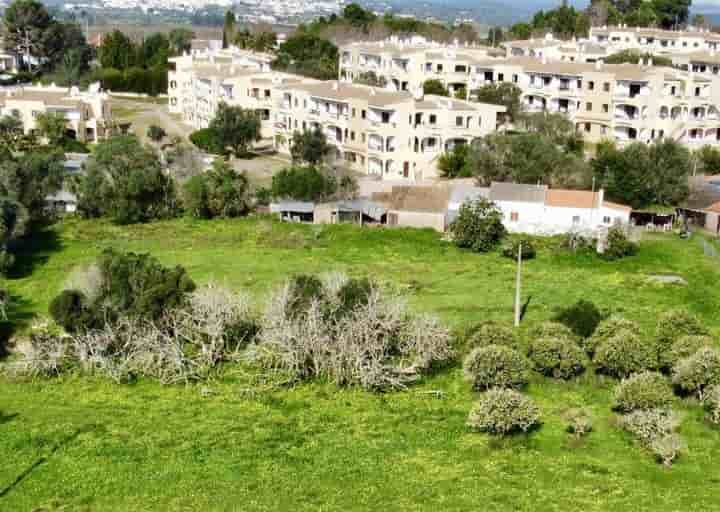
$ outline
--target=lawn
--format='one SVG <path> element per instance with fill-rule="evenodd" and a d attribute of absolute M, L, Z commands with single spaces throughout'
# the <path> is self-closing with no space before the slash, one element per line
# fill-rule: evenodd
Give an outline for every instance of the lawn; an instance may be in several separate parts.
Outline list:
<path fill-rule="evenodd" d="M 720 510 L 720 431 L 707 425 L 697 404 L 677 402 L 688 453 L 670 470 L 663 468 L 615 426 L 610 409 L 612 380 L 589 373 L 566 384 L 535 376 L 526 392 L 541 406 L 543 426 L 529 435 L 500 440 L 467 431 L 464 422 L 474 398 L 455 366 L 402 393 L 374 394 L 319 382 L 282 390 L 260 381 L 249 368 L 231 367 L 219 379 L 202 385 L 163 387 L 149 381 L 122 386 L 86 377 L 69 376 L 55 381 L 15 382 L 0 379 L 0 510 L 90 510 L 95 511 L 164 510 L 634 510 Z M 259 299 L 290 274 L 342 270 L 357 276 L 368 275 L 407 294 L 414 309 L 436 313 L 453 328 L 486 319 L 511 321 L 514 278 L 514 263 L 495 254 L 479 255 L 459 251 L 430 231 L 362 229 L 350 226 L 319 227 L 281 224 L 264 219 L 198 222 L 183 220 L 120 228 L 99 222 L 69 221 L 38 238 L 8 283 L 18 305 L 10 315 L 24 327 L 34 314 L 42 313 L 74 267 L 90 262 L 105 246 L 152 253 L 166 264 L 183 264 L 198 282 L 216 281 L 248 290 Z M 557 250 L 553 241 L 542 244 L 537 259 L 525 264 L 523 298 L 528 301 L 525 326 L 550 318 L 557 309 L 582 298 L 638 321 L 650 333 L 659 312 L 679 305 L 689 308 L 720 334 L 720 261 L 705 256 L 699 241 L 659 235 L 643 240 L 640 255 L 613 263 Z M 572 407 L 588 407 L 596 427 L 587 439 L 576 443 L 564 431 L 562 413 Z M 660 284 L 647 278 L 653 273 L 683 276 L 688 286 Z M 442 399 L 428 391 L 442 390 Z"/>

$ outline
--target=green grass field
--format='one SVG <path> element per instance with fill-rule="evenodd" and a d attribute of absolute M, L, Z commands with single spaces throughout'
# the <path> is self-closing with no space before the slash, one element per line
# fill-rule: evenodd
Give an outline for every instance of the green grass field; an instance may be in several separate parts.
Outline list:
<path fill-rule="evenodd" d="M 565 384 L 536 376 L 526 391 L 541 407 L 544 425 L 532 434 L 501 440 L 467 431 L 464 423 L 474 398 L 456 366 L 429 378 L 405 392 L 377 394 L 317 382 L 282 390 L 262 384 L 249 368 L 230 367 L 219 380 L 199 385 L 166 387 L 150 382 L 120 385 L 80 376 L 33 382 L 0 381 L 0 511 L 329 510 L 719 510 L 720 506 L 720 430 L 708 426 L 698 405 L 678 401 L 687 453 L 672 469 L 665 469 L 616 426 L 610 408 L 613 380 L 590 373 Z M 90 262 L 105 247 L 151 252 L 166 264 L 182 264 L 199 283 L 213 280 L 250 291 L 259 299 L 290 274 L 339 270 L 391 284 L 407 294 L 414 309 L 436 313 L 453 328 L 488 319 L 511 321 L 515 265 L 497 254 L 480 255 L 459 251 L 430 231 L 361 229 L 350 226 L 321 227 L 280 224 L 262 218 L 232 221 L 195 222 L 180 220 L 124 228 L 96 222 L 69 221 L 36 240 L 7 284 L 18 305 L 10 312 L 21 331 L 34 315 L 43 313 L 74 267 Z M 617 262 L 603 262 L 594 256 L 563 253 L 548 240 L 524 269 L 524 299 L 530 299 L 524 325 L 549 319 L 557 309 L 583 298 L 639 322 L 650 333 L 660 311 L 683 305 L 701 317 L 717 336 L 720 331 L 720 261 L 705 256 L 699 241 L 659 235 L 642 241 L 640 255 Z M 580 442 L 565 434 L 562 413 L 572 407 L 588 407 L 594 418 L 594 432 Z M 674 274 L 687 280 L 688 286 L 658 284 L 647 277 L 653 274 Z M 443 390 L 444 399 L 426 392 Z"/>

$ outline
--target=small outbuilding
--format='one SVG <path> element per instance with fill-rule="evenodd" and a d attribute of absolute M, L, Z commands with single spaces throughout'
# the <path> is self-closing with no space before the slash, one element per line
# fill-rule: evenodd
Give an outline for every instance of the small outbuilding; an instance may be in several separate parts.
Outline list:
<path fill-rule="evenodd" d="M 313 223 L 314 221 L 315 203 L 311 202 L 295 201 L 286 200 L 270 204 L 270 212 L 273 214 L 278 214 L 283 221 L 298 222 Z"/>

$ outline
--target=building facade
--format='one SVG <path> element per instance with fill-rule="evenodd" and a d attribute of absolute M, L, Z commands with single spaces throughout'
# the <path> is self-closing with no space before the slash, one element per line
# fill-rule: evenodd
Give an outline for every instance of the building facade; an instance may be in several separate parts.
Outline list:
<path fill-rule="evenodd" d="M 21 120 L 25 134 L 37 131 L 36 119 L 38 115 L 44 113 L 63 113 L 67 121 L 67 136 L 85 142 L 95 142 L 110 135 L 113 129 L 111 101 L 109 95 L 100 90 L 99 84 L 94 84 L 86 91 L 80 91 L 77 87 L 68 88 L 52 86 L 28 86 L 16 87 L 0 91 L 0 116 L 12 116 Z"/>
<path fill-rule="evenodd" d="M 328 142 L 334 146 L 336 158 L 352 169 L 385 179 L 426 179 L 438 176 L 437 161 L 441 154 L 459 144 L 464 144 L 497 130 L 498 114 L 505 112 L 505 107 L 427 95 L 388 91 L 365 86 L 332 81 L 288 84 L 278 87 L 278 109 L 275 121 L 277 150 L 289 154 L 292 135 L 295 131 L 312 130 L 318 127 L 326 134 Z"/>

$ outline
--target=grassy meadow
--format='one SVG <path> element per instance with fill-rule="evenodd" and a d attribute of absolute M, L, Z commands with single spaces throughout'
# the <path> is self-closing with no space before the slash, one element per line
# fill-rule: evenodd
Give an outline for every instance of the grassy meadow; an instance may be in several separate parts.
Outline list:
<path fill-rule="evenodd" d="M 127 386 L 73 374 L 56 380 L 19 382 L 0 377 L 0 511 L 361 510 L 654 510 L 720 510 L 720 430 L 710 427 L 697 403 L 677 401 L 687 453 L 669 470 L 659 465 L 630 436 L 618 430 L 610 408 L 614 380 L 588 372 L 574 381 L 560 382 L 535 375 L 526 391 L 541 407 L 543 426 L 529 435 L 500 439 L 467 431 L 465 419 L 475 397 L 455 365 L 402 392 L 378 394 L 316 382 L 289 388 L 275 388 L 248 368 L 233 365 L 214 381 L 196 385 L 164 387 L 144 380 Z M 369 276 L 405 293 L 414 309 L 435 313 L 454 329 L 487 319 L 511 322 L 515 274 L 514 262 L 495 253 L 482 255 L 459 251 L 432 231 L 363 229 L 352 226 L 300 226 L 258 219 L 201 222 L 184 219 L 123 228 L 100 222 L 69 220 L 35 239 L 6 283 L 16 302 L 9 315 L 21 332 L 36 315 L 41 315 L 75 268 L 91 262 L 104 247 L 152 253 L 166 264 L 182 264 L 199 284 L 213 280 L 252 293 L 260 301 L 288 275 L 342 270 L 354 276 Z M 717 337 L 720 333 L 720 260 L 706 256 L 698 239 L 683 240 L 671 235 L 651 235 L 642 241 L 639 255 L 616 262 L 558 250 L 554 240 L 539 241 L 538 257 L 523 266 L 523 299 L 527 301 L 524 327 L 551 318 L 557 310 L 582 298 L 639 322 L 650 335 L 660 312 L 684 306 L 702 318 Z M 563 412 L 575 407 L 587 407 L 594 419 L 594 432 L 577 442 L 564 431 Z M 663 284 L 650 279 L 654 273 L 684 277 L 688 286 Z"/>

